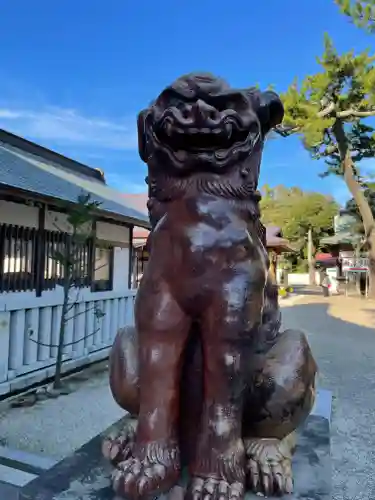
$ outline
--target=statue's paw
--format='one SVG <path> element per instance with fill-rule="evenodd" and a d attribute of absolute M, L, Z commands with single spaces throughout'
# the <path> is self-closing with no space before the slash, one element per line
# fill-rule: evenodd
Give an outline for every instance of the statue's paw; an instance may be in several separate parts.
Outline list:
<path fill-rule="evenodd" d="M 231 483 L 224 480 L 220 480 L 212 478 L 206 478 L 194 477 L 191 482 L 188 489 L 187 496 L 187 500 L 242 500 L 244 497 L 244 486 L 243 482 L 235 481 Z"/>
<path fill-rule="evenodd" d="M 112 475 L 112 483 L 114 491 L 119 495 L 132 499 L 137 499 L 150 496 L 156 496 L 162 493 L 168 492 L 178 481 L 180 473 L 180 464 L 178 448 L 176 446 L 169 448 L 156 443 L 152 443 L 142 447 L 135 452 L 135 448 L 130 458 L 117 464 L 117 466 Z"/>
<path fill-rule="evenodd" d="M 119 463 L 124 461 L 131 457 L 134 445 L 135 437 L 135 430 L 130 425 L 124 429 L 120 432 L 116 434 L 111 434 L 104 438 L 102 445 L 102 452 L 105 458 L 109 460 L 113 466 Z"/>
<path fill-rule="evenodd" d="M 293 480 L 291 463 L 293 446 L 292 439 L 287 439 L 283 440 L 259 438 L 261 439 L 250 439 L 245 441 L 247 460 L 247 472 L 246 477 L 247 486 L 252 492 L 267 495 L 281 495 L 293 493 Z"/>

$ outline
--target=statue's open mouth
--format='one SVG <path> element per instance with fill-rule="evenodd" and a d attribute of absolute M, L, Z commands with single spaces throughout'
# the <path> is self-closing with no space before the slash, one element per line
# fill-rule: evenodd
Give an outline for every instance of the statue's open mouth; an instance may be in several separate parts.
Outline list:
<path fill-rule="evenodd" d="M 259 134 L 259 123 L 246 117 L 246 123 L 242 123 L 241 117 L 233 110 L 229 109 L 221 111 L 201 101 L 200 103 L 184 104 L 168 107 L 163 114 L 156 119 L 152 128 L 153 139 L 158 146 L 166 151 L 177 161 L 183 161 L 192 156 L 201 159 L 221 161 L 227 160 L 232 153 L 248 152 Z"/>
<path fill-rule="evenodd" d="M 228 120 L 219 126 L 213 127 L 205 126 L 201 127 L 195 126 L 190 126 L 182 127 L 174 123 L 172 119 L 166 118 L 156 130 L 155 133 L 159 141 L 167 145 L 173 150 L 177 151 L 183 149 L 192 153 L 207 152 L 220 149 L 229 149 L 238 143 L 241 145 L 247 142 L 249 133 L 245 130 L 240 130 L 234 122 L 235 121 Z"/>

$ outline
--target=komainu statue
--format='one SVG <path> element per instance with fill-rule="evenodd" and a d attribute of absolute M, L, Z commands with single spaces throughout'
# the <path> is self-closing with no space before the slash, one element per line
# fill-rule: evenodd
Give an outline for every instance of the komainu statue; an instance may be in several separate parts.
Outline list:
<path fill-rule="evenodd" d="M 115 339 L 110 360 L 110 385 L 114 398 L 120 406 L 138 419 L 136 429 L 124 429 L 121 435 L 109 437 L 103 442 L 103 451 L 114 465 L 113 486 L 118 495 L 131 499 L 153 498 L 170 490 L 177 482 L 185 465 L 190 475 L 185 497 L 194 500 L 242 500 L 247 490 L 265 494 L 284 494 L 292 491 L 291 459 L 294 448 L 294 431 L 308 415 L 314 402 L 316 365 L 303 332 L 291 330 L 279 331 L 281 322 L 276 288 L 268 274 L 269 262 L 265 246 L 265 231 L 260 222 L 258 182 L 262 151 L 267 133 L 283 120 L 283 104 L 274 92 L 255 89 L 233 89 L 224 81 L 209 74 L 196 73 L 181 77 L 163 91 L 148 109 L 141 112 L 138 119 L 139 154 L 148 167 L 149 209 L 152 228 L 149 239 L 150 257 L 137 294 L 135 306 L 135 329 L 122 329 Z"/>

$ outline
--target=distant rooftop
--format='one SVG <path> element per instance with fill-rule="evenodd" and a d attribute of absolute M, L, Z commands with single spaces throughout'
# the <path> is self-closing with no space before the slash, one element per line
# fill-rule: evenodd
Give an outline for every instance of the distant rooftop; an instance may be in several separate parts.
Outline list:
<path fill-rule="evenodd" d="M 100 202 L 100 211 L 108 215 L 112 214 L 121 217 L 138 226 L 149 227 L 149 222 L 147 214 L 127 204 L 122 194 L 106 184 L 103 172 L 66 157 L 8 132 L 0 129 L 0 187 L 21 191 L 25 194 L 30 193 L 30 199 L 34 195 L 39 195 L 50 200 L 76 202 L 80 193 L 91 194 L 92 201 Z"/>

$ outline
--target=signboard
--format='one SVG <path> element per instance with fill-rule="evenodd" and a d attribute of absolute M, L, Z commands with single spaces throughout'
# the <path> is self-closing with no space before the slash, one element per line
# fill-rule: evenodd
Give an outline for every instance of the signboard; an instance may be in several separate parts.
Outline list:
<path fill-rule="evenodd" d="M 353 257 L 344 257 L 341 259 L 342 265 L 342 272 L 367 272 L 369 268 L 369 261 L 368 257 L 357 257 L 351 256 Z"/>

